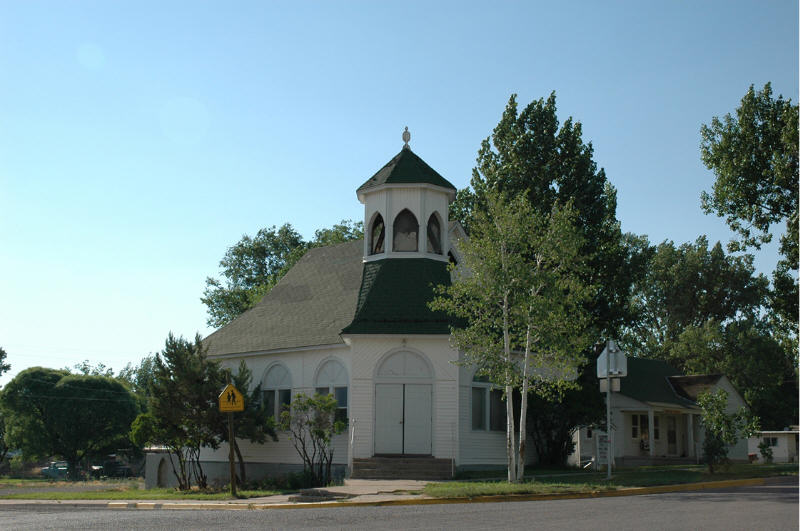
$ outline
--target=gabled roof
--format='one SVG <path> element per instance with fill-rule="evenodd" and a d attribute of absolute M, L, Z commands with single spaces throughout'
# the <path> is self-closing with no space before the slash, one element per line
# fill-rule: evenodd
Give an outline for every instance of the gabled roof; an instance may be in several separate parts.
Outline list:
<path fill-rule="evenodd" d="M 361 284 L 363 248 L 363 239 L 341 244 L 311 249 L 301 259 L 257 305 L 207 337 L 204 341 L 210 356 L 342 343 L 340 331 L 352 321 Z"/>
<path fill-rule="evenodd" d="M 355 316 L 350 325 L 344 328 L 342 334 L 449 334 L 449 320 L 446 314 L 430 310 L 427 305 L 434 297 L 433 285 L 450 285 L 450 276 L 446 262 L 422 258 L 396 258 L 374 261 L 365 263 Z"/>
<path fill-rule="evenodd" d="M 357 189 L 357 194 L 385 184 L 429 184 L 449 189 L 455 192 L 455 187 L 408 148 L 404 148 L 374 175 Z"/>
<path fill-rule="evenodd" d="M 682 397 L 696 403 L 699 394 L 712 390 L 723 376 L 720 374 L 709 374 L 707 375 L 675 376 L 669 377 L 669 381 L 677 394 Z"/>
<path fill-rule="evenodd" d="M 662 403 L 673 404 L 680 407 L 696 406 L 694 401 L 679 395 L 670 383 L 670 377 L 681 376 L 679 371 L 665 362 L 660 360 L 636 358 L 631 357 L 627 359 L 628 376 L 621 378 L 620 386 L 620 394 L 630 397 L 641 402 Z"/>

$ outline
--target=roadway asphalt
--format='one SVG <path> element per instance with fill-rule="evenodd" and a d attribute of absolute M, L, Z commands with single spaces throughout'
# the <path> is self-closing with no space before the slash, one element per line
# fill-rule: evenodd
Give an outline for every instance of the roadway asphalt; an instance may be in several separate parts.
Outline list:
<path fill-rule="evenodd" d="M 589 529 L 601 531 L 679 529 L 728 530 L 798 530 L 798 478 L 785 478 L 765 485 L 613 498 L 417 506 L 358 507 L 221 511 L 114 510 L 89 508 L 27 507 L 6 507 L 0 514 L 0 529 L 160 529 L 174 531 L 180 529 L 434 529 Z"/>

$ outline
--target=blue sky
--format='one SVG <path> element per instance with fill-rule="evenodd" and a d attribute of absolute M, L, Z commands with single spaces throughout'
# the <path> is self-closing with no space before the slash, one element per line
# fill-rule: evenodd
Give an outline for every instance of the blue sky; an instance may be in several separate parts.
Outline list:
<path fill-rule="evenodd" d="M 85 359 L 117 369 L 161 348 L 167 333 L 207 335 L 205 308 L 200 301 L 206 276 L 215 274 L 226 248 L 258 228 L 290 222 L 305 236 L 345 218 L 360 219 L 363 213 L 354 190 L 400 150 L 403 126 L 410 128 L 412 149 L 459 188 L 467 185 L 480 141 L 490 134 L 512 92 L 522 105 L 556 91 L 559 116 L 582 121 L 585 140 L 594 143 L 595 158 L 619 192 L 618 216 L 624 230 L 682 243 L 706 233 L 712 242 L 732 236 L 720 219 L 702 214 L 698 197 L 714 180 L 699 158 L 700 125 L 734 109 L 749 86 L 772 81 L 775 92 L 798 101 L 798 2 L 366 2 L 17 2 L 0 1 L 0 343 L 13 367 L 0 384 L 27 366 L 69 367 Z M 758 269 L 769 274 L 777 258 L 774 244 L 757 255 Z"/>

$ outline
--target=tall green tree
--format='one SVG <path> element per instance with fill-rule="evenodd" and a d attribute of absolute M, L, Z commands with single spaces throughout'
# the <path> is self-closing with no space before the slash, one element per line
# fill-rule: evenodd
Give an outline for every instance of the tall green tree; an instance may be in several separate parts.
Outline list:
<path fill-rule="evenodd" d="M 779 224 L 786 226 L 780 241 L 781 258 L 773 276 L 773 309 L 786 327 L 797 334 L 798 302 L 797 272 L 798 268 L 798 106 L 780 96 L 773 98 L 771 84 L 767 83 L 762 90 L 755 90 L 752 84 L 742 100 L 735 116 L 727 114 L 721 119 L 715 116 L 709 124 L 701 127 L 701 153 L 704 164 L 715 173 L 715 180 L 711 193 L 703 192 L 701 199 L 704 211 L 721 216 L 740 238 L 729 243 L 730 250 L 738 251 L 753 247 L 757 249 L 773 238 L 772 225 Z"/>
<path fill-rule="evenodd" d="M 253 237 L 245 235 L 234 245 L 227 250 L 219 265 L 222 279 L 208 277 L 201 301 L 207 306 L 208 314 L 207 325 L 214 327 L 221 327 L 260 301 L 283 276 L 310 248 L 344 242 L 363 237 L 362 223 L 344 220 L 330 228 L 316 230 L 314 239 L 308 243 L 288 222 L 280 227 L 263 228 Z"/>
<path fill-rule="evenodd" d="M 576 225 L 582 236 L 581 254 L 587 258 L 584 282 L 599 287 L 587 306 L 598 332 L 613 338 L 629 317 L 627 303 L 632 282 L 642 271 L 642 264 L 628 244 L 636 242 L 623 237 L 616 215 L 616 191 L 594 161 L 592 144 L 583 142 L 581 123 L 569 118 L 560 125 L 557 115 L 555 92 L 547 98 L 533 101 L 519 112 L 516 95 L 512 95 L 493 134 L 482 142 L 472 176 L 470 189 L 460 190 L 450 210 L 451 219 L 459 220 L 470 233 L 475 211 L 486 211 L 487 193 L 495 189 L 512 197 L 523 193 L 535 211 L 547 215 L 556 204 L 562 205 L 571 204 L 577 216 Z"/>
<path fill-rule="evenodd" d="M 217 401 L 218 396 L 225 384 L 225 377 L 218 363 L 208 359 L 199 334 L 192 343 L 182 337 L 177 338 L 170 333 L 162 351 L 154 356 L 154 377 L 150 384 L 150 395 L 148 413 L 139 417 L 133 427 L 134 439 L 138 444 L 153 443 L 165 445 L 168 449 L 171 464 L 181 490 L 190 489 L 193 481 L 201 488 L 207 487 L 207 478 L 199 458 L 201 447 L 218 448 L 220 441 L 219 427 L 222 423 Z"/>
<path fill-rule="evenodd" d="M 556 206 L 546 215 L 534 210 L 524 194 L 510 199 L 504 194 L 491 190 L 486 192 L 487 211 L 475 210 L 469 239 L 459 242 L 464 269 L 455 270 L 456 278 L 450 287 L 439 287 L 439 294 L 431 304 L 432 309 L 445 311 L 462 323 L 451 329 L 453 343 L 465 353 L 462 363 L 476 367 L 493 383 L 503 388 L 506 399 L 506 440 L 508 463 L 508 481 L 514 482 L 522 479 L 526 457 L 526 428 L 527 398 L 529 391 L 541 395 L 570 386 L 583 359 L 581 352 L 591 341 L 589 316 L 585 309 L 585 303 L 594 289 L 581 280 L 586 257 L 580 253 L 582 238 L 576 227 L 576 216 L 569 206 Z M 512 397 L 514 389 L 519 389 L 521 396 L 519 424 L 515 422 Z M 521 437 L 516 441 L 514 425 L 520 426 Z"/>
<path fill-rule="evenodd" d="M 68 461 L 73 472 L 80 461 L 89 456 L 101 454 L 127 443 L 126 438 L 131 423 L 138 412 L 135 399 L 127 388 L 114 378 L 96 375 L 92 376 L 74 375 L 64 371 L 34 367 L 21 372 L 6 385 L 0 397 L 0 406 L 3 410 L 8 433 L 9 444 L 21 450 L 26 457 L 39 458 L 57 455 Z"/>

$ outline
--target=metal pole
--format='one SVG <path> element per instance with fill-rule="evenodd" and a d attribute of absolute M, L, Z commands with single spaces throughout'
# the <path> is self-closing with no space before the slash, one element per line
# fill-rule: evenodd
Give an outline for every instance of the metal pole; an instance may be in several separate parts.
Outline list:
<path fill-rule="evenodd" d="M 607 344 L 606 376 L 607 386 L 606 406 L 607 426 L 607 479 L 611 480 L 612 452 L 613 454 L 613 443 L 611 427 L 611 388 L 610 365 L 610 361 L 611 351 Z"/>
<path fill-rule="evenodd" d="M 229 411 L 228 416 L 228 426 L 229 448 L 230 481 L 231 496 L 237 497 L 236 484 L 235 466 L 234 459 L 234 440 L 233 413 Z"/>

